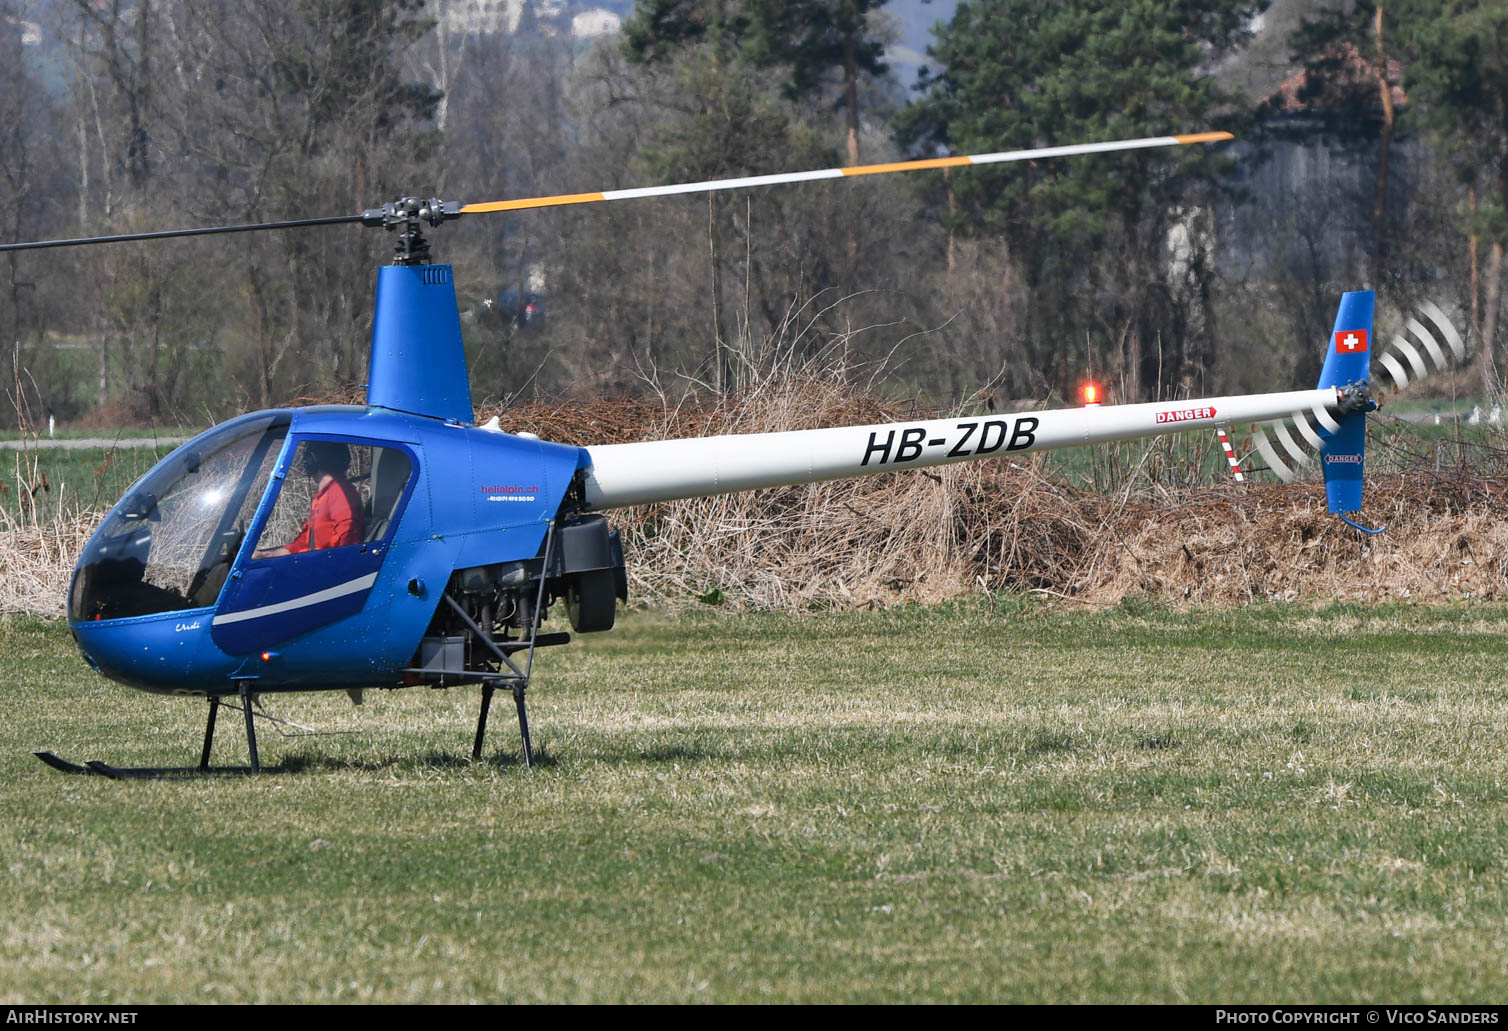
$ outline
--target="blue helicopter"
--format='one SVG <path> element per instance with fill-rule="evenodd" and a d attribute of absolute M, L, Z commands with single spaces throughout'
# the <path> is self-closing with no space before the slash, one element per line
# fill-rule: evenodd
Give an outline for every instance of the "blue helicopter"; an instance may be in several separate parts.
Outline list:
<path fill-rule="evenodd" d="M 1373 295 L 1348 293 L 1342 303 L 1320 385 L 1314 390 L 940 420 L 590 447 L 567 446 L 475 425 L 452 271 L 431 261 L 425 229 L 470 214 L 1226 140 L 1227 133 L 1206 133 L 478 204 L 409 197 L 354 216 L 4 245 L 7 250 L 359 222 L 398 234 L 395 262 L 378 270 L 366 405 L 281 409 L 241 415 L 183 443 L 134 484 L 97 529 L 77 562 L 66 601 L 70 627 L 87 663 L 105 677 L 148 692 L 207 697 L 208 713 L 198 768 L 121 769 L 96 760 L 77 765 L 48 752 L 34 753 L 55 770 L 119 777 L 209 773 L 218 710 L 234 698 L 245 722 L 250 772 L 261 771 L 255 724 L 258 696 L 286 692 L 383 688 L 479 684 L 483 692 L 471 756 L 480 759 L 493 694 L 511 689 L 519 719 L 523 762 L 533 765 L 526 702 L 536 648 L 569 642 L 570 633 L 541 628 L 558 603 L 578 634 L 608 630 L 628 593 L 623 546 L 603 513 L 630 505 L 945 464 L 1037 450 L 1268 420 L 1291 420 L 1322 454 L 1333 512 L 1360 508 L 1364 413 L 1376 407 L 1367 390 Z"/>

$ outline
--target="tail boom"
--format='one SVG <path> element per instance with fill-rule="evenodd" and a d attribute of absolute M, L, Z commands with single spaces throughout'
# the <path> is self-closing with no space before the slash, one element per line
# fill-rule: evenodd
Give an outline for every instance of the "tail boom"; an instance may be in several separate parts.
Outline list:
<path fill-rule="evenodd" d="M 950 464 L 964 461 L 1157 435 L 1280 418 L 1300 411 L 1337 410 L 1343 402 L 1339 389 L 1324 389 L 1124 405 L 1063 409 L 1003 415 L 594 446 L 586 448 L 592 461 L 586 484 L 586 499 L 593 508 L 604 509 Z"/>

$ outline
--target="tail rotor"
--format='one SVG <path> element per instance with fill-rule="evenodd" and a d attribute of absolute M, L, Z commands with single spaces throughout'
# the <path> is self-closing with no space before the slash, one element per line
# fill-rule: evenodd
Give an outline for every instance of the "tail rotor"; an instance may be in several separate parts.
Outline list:
<path fill-rule="evenodd" d="M 1436 327 L 1434 333 L 1416 318 L 1409 320 L 1405 327 L 1424 348 L 1434 366 L 1434 373 L 1444 373 L 1452 367 L 1462 365 L 1466 358 L 1466 348 L 1462 338 L 1443 311 L 1432 302 L 1426 301 L 1419 307 L 1422 313 Z M 1375 375 L 1396 391 L 1400 391 L 1432 374 L 1418 348 L 1401 333 L 1390 340 L 1391 351 L 1379 355 Z M 1445 340 L 1454 362 L 1441 349 L 1436 333 Z"/>
<path fill-rule="evenodd" d="M 1351 525 L 1368 533 L 1378 533 L 1346 517 L 1361 508 L 1365 436 L 1365 413 L 1377 407 L 1370 394 L 1373 379 L 1397 391 L 1428 377 L 1460 366 L 1468 356 L 1464 340 L 1444 312 L 1431 301 L 1420 305 L 1420 317 L 1410 318 L 1405 325 L 1406 334 L 1396 334 L 1369 370 L 1374 296 L 1371 292 L 1354 292 L 1343 296 L 1318 387 L 1337 389 L 1341 403 L 1333 414 L 1322 405 L 1253 427 L 1255 446 L 1271 471 L 1283 482 L 1293 482 L 1318 463 L 1324 474 L 1330 511 Z"/>

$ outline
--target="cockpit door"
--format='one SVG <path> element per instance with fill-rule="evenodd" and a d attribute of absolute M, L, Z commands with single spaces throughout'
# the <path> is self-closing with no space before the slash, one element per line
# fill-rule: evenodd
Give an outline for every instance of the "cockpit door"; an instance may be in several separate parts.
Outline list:
<path fill-rule="evenodd" d="M 416 456 L 409 447 L 388 442 L 380 444 L 352 437 L 297 436 L 286 451 L 253 530 L 255 542 L 245 545 L 219 599 L 210 634 L 218 647 L 230 655 L 251 654 L 361 612 L 376 581 L 415 482 Z"/>

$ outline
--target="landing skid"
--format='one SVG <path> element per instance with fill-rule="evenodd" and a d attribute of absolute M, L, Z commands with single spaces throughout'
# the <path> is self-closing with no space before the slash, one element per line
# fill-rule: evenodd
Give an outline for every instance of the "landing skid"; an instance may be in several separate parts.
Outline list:
<path fill-rule="evenodd" d="M 198 767 L 143 767 L 125 768 L 115 767 L 98 760 L 88 760 L 82 765 L 69 762 L 46 750 L 32 753 L 50 767 L 61 772 L 75 774 L 92 774 L 118 780 L 173 778 L 186 778 L 209 775 L 260 774 L 261 770 L 257 747 L 252 700 L 248 681 L 242 681 L 238 683 L 240 707 L 244 715 L 250 761 L 249 767 L 211 769 L 209 763 L 218 711 L 222 703 L 219 696 L 210 695 L 208 715 L 200 761 Z"/>
<path fill-rule="evenodd" d="M 75 764 L 62 759 L 51 752 L 45 751 L 38 751 L 33 754 L 47 765 L 60 772 L 76 774 L 88 774 L 95 772 L 88 767 Z"/>
<path fill-rule="evenodd" d="M 61 772 L 73 774 L 95 775 L 117 780 L 186 779 L 208 776 L 248 775 L 254 772 L 250 767 L 205 768 L 195 767 L 139 767 L 125 768 L 115 767 L 98 760 L 86 760 L 82 766 L 63 759 L 50 752 L 39 751 L 32 753 L 50 767 Z"/>

